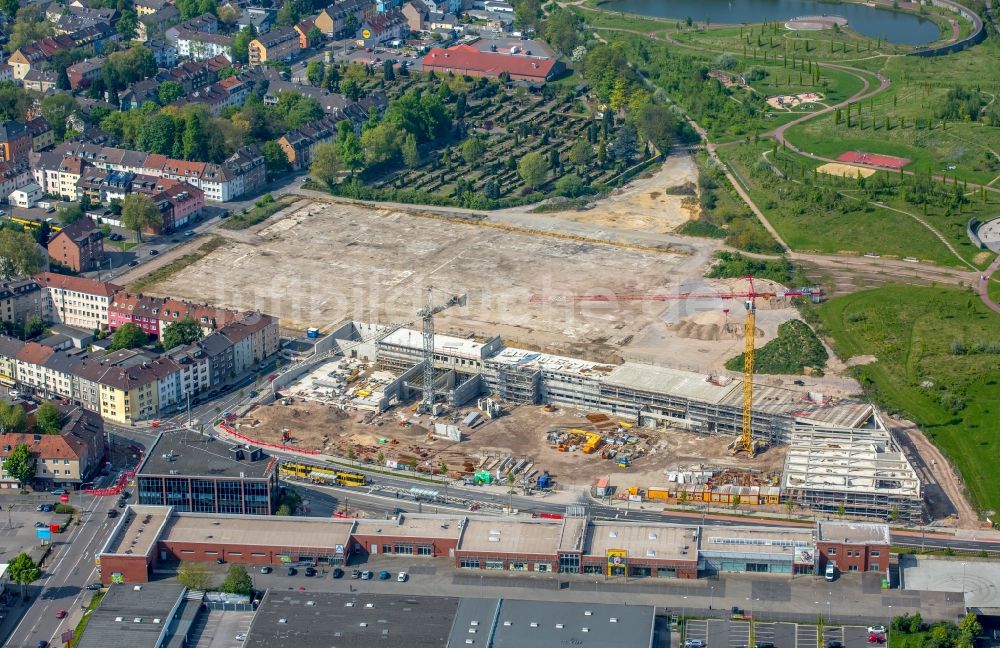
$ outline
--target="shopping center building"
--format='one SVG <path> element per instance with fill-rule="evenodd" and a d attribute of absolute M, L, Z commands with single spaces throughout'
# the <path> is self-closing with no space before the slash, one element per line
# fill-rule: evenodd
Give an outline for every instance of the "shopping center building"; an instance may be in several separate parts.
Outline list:
<path fill-rule="evenodd" d="M 818 573 L 820 566 L 817 550 L 819 533 L 816 527 L 712 526 L 641 523 L 573 517 L 557 519 L 404 513 L 389 520 L 225 515 L 178 511 L 171 506 L 128 506 L 99 554 L 103 582 L 145 583 L 157 563 L 178 560 L 269 565 L 294 564 L 348 565 L 364 562 L 369 556 L 404 556 L 410 565 L 414 558 L 447 558 L 460 569 L 689 579 L 724 572 L 779 573 Z M 888 533 L 850 533 L 851 522 L 821 522 L 824 537 L 850 537 L 870 554 L 888 556 Z"/>

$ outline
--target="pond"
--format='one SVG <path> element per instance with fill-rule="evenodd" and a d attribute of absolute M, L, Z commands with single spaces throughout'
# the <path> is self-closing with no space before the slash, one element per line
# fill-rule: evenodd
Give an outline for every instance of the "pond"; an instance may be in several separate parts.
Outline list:
<path fill-rule="evenodd" d="M 850 29 L 873 39 L 882 38 L 892 43 L 911 45 L 922 45 L 940 38 L 940 30 L 935 23 L 912 13 L 876 8 L 854 3 L 822 2 L 815 0 L 614 0 L 600 5 L 603 10 L 627 12 L 655 17 L 683 20 L 688 17 L 700 22 L 707 20 L 717 24 L 761 23 L 765 20 L 787 20 L 798 16 L 819 15 L 837 15 L 847 19 Z"/>

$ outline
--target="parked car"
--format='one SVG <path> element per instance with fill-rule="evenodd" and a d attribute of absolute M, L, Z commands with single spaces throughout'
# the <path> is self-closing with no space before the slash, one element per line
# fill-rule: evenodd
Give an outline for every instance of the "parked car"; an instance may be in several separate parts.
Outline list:
<path fill-rule="evenodd" d="M 35 529 L 36 528 L 43 528 L 47 526 L 46 522 L 38 521 L 34 524 Z"/>
<path fill-rule="evenodd" d="M 155 256 L 159 254 L 159 252 L 158 251 L 154 249 L 150 249 L 148 254 L 150 255 L 148 256 Z"/>
<path fill-rule="evenodd" d="M 186 230 L 184 234 L 185 237 L 190 237 L 195 235 L 197 233 L 193 230 Z"/>
<path fill-rule="evenodd" d="M 391 577 L 391 573 L 386 570 L 381 570 L 379 573 L 379 579 L 382 580 L 389 580 Z"/>
<path fill-rule="evenodd" d="M 755 648 L 775 648 L 775 644 L 772 642 L 755 642 L 754 647 Z"/>
<path fill-rule="evenodd" d="M 51 494 L 56 495 L 60 495 L 67 494 L 67 490 L 60 488 L 51 491 Z"/>
<path fill-rule="evenodd" d="M 354 569 L 356 570 L 352 570 L 351 575 L 352 579 L 360 579 L 362 574 L 360 570 Z"/>
<path fill-rule="evenodd" d="M 400 582 L 405 582 L 408 580 L 408 576 L 407 572 L 403 571 L 398 572 L 397 581 Z"/>
<path fill-rule="evenodd" d="M 687 639 L 684 644 L 685 648 L 705 648 L 706 644 L 704 640 L 698 639 Z"/>
<path fill-rule="evenodd" d="M 235 640 L 240 642 L 245 641 L 247 637 L 247 633 L 240 633 L 236 635 L 235 636 Z"/>
<path fill-rule="evenodd" d="M 373 578 L 373 574 L 370 570 L 366 570 L 361 573 L 361 579 L 364 580 L 370 580 Z"/>
<path fill-rule="evenodd" d="M 344 576 L 344 572 L 343 570 L 339 568 L 335 568 L 332 573 L 332 577 L 335 579 L 339 579 L 343 577 Z"/>
<path fill-rule="evenodd" d="M 307 567 L 305 570 L 305 576 L 307 577 L 311 577 L 315 576 L 316 572 L 316 570 L 312 567 Z"/>
<path fill-rule="evenodd" d="M 57 619 L 62 619 L 66 617 L 67 615 L 67 611 L 62 609 L 57 611 L 55 615 Z"/>
<path fill-rule="evenodd" d="M 885 643 L 886 639 L 885 635 L 882 633 L 878 633 L 872 632 L 868 634 L 867 641 L 870 644 L 880 644 Z"/>
<path fill-rule="evenodd" d="M 48 642 L 44 640 L 40 640 L 38 644 L 37 648 L 46 648 L 50 647 Z"/>
<path fill-rule="evenodd" d="M 99 590 L 102 588 L 102 584 L 100 582 L 96 582 L 87 585 L 85 589 L 93 591 Z"/>
<path fill-rule="evenodd" d="M 288 567 L 287 571 L 287 575 L 290 576 L 294 576 L 298 573 L 297 572 L 296 568 L 292 567 Z"/>
<path fill-rule="evenodd" d="M 44 504 L 40 504 L 36 507 L 36 511 L 41 512 L 53 512 L 53 505 L 46 503 Z"/>
<path fill-rule="evenodd" d="M 845 648 L 843 642 L 836 640 L 831 640 L 826 643 L 826 648 Z"/>
<path fill-rule="evenodd" d="M 271 567 L 269 566 L 262 566 L 260 569 L 260 573 L 263 574 L 269 574 L 273 571 Z"/>
<path fill-rule="evenodd" d="M 883 625 L 874 625 L 867 628 L 867 632 L 869 633 L 886 634 L 886 627 Z"/>
<path fill-rule="evenodd" d="M 114 509 L 109 509 L 107 513 L 107 517 L 112 519 L 117 517 L 118 515 L 118 511 Z"/>
<path fill-rule="evenodd" d="M 139 265 L 139 263 L 137 260 L 133 260 L 128 263 L 128 267 L 135 267 Z"/>

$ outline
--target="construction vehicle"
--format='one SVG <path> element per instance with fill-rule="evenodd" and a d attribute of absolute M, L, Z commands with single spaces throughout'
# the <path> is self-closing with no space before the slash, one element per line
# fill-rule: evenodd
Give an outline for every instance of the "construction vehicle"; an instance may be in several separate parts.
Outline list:
<path fill-rule="evenodd" d="M 763 298 L 807 297 L 818 303 L 822 297 L 822 290 L 818 288 L 802 288 L 780 292 L 774 291 L 758 292 L 754 287 L 752 275 L 748 275 L 749 290 L 745 292 L 715 293 L 701 293 L 693 292 L 673 294 L 635 294 L 613 295 L 604 294 L 551 297 L 533 294 L 529 299 L 529 303 L 566 302 L 572 303 L 595 302 L 642 301 L 667 301 L 691 299 L 743 299 L 746 313 L 744 321 L 744 351 L 742 415 L 740 435 L 728 445 L 735 455 L 742 451 L 753 457 L 762 446 L 761 441 L 752 437 L 753 378 L 756 329 L 755 325 L 756 309 L 756 299 Z"/>
<path fill-rule="evenodd" d="M 587 440 L 582 447 L 582 451 L 586 454 L 592 454 L 598 449 L 603 440 L 601 435 L 591 432 L 585 432 Z"/>

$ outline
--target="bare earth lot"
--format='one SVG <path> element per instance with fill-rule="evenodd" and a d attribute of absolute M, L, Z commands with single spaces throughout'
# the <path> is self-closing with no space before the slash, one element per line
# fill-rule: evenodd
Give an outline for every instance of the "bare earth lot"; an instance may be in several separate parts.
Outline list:
<path fill-rule="evenodd" d="M 582 413 L 571 408 L 547 412 L 536 406 L 516 406 L 509 414 L 471 430 L 463 429 L 464 439 L 459 443 L 438 438 L 428 438 L 428 431 L 434 426 L 427 416 L 417 417 L 407 408 L 399 408 L 374 418 L 361 411 L 339 411 L 319 403 L 294 398 L 290 406 L 277 403 L 257 408 L 237 423 L 240 432 L 256 439 L 278 443 L 285 429 L 291 434 L 293 446 L 321 449 L 325 454 L 354 457 L 378 463 L 379 456 L 404 463 L 413 460 L 435 472 L 443 464 L 451 471 L 469 472 L 479 467 L 484 457 L 526 457 L 533 462 L 533 470 L 546 470 L 563 485 L 591 485 L 600 477 L 615 476 L 615 483 L 627 482 L 642 487 L 660 485 L 666 481 L 665 471 L 701 467 L 754 469 L 767 473 L 779 471 L 784 458 L 784 448 L 771 448 L 752 459 L 731 456 L 726 447 L 729 439 L 703 436 L 679 431 L 657 431 L 653 437 L 640 443 L 648 452 L 627 469 L 621 469 L 598 453 L 589 455 L 580 451 L 560 452 L 549 444 L 546 438 L 548 431 L 578 429 L 600 432 Z"/>
<path fill-rule="evenodd" d="M 289 214 L 253 234 L 243 231 L 228 244 L 156 286 L 155 292 L 233 307 L 259 309 L 279 316 L 285 328 L 325 326 L 351 318 L 370 321 L 412 323 L 428 286 L 451 293 L 468 292 L 469 307 L 445 312 L 435 320 L 439 331 L 460 335 L 501 336 L 509 343 L 545 349 L 554 352 L 606 360 L 618 358 L 620 342 L 659 320 L 663 303 L 633 303 L 614 310 L 573 307 L 558 303 L 529 304 L 531 295 L 612 294 L 676 291 L 681 280 L 701 277 L 704 267 L 683 254 L 627 249 L 536 234 L 500 230 L 465 222 L 443 221 L 399 211 L 346 204 L 299 201 Z"/>

